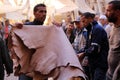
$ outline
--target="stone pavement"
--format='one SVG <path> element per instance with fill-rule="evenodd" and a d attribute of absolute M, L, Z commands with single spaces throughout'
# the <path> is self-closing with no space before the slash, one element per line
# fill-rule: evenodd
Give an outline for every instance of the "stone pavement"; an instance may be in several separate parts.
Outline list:
<path fill-rule="evenodd" d="M 14 76 L 14 74 L 11 74 L 8 78 L 6 74 L 5 73 L 5 79 L 3 80 L 18 80 L 18 77 Z"/>

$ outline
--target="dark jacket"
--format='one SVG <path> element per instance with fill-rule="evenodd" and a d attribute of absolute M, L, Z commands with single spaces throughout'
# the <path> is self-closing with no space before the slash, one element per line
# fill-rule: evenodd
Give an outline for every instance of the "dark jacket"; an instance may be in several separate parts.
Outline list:
<path fill-rule="evenodd" d="M 106 70 L 107 70 L 108 66 L 107 59 L 109 47 L 108 41 L 107 34 L 103 28 L 99 25 L 98 24 L 95 20 L 94 22 L 85 28 L 88 30 L 87 41 L 87 45 L 85 50 L 85 54 L 89 57 L 88 60 L 89 58 L 89 63 L 91 67 L 96 68 L 97 67 L 102 68 Z"/>
<path fill-rule="evenodd" d="M 7 50 L 7 46 L 6 48 L 4 41 L 0 38 L 0 80 L 3 80 L 4 74 L 4 67 L 5 65 L 5 69 L 8 74 L 12 73 L 13 71 L 13 63 L 11 59 L 10 60 L 10 56 Z"/>
<path fill-rule="evenodd" d="M 43 25 L 43 22 L 41 22 L 38 20 L 34 19 L 34 21 L 32 22 L 28 22 L 24 24 L 26 25 Z"/>

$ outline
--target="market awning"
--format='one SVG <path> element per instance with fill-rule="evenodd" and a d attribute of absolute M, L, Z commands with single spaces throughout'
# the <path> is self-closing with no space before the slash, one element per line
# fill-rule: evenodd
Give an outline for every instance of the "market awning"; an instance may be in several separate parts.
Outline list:
<path fill-rule="evenodd" d="M 78 11 L 82 12 L 80 13 L 88 12 L 95 13 L 95 11 L 90 8 L 85 2 L 85 0 L 76 0 L 76 3 L 79 8 Z"/>
<path fill-rule="evenodd" d="M 10 5 L 2 5 L 0 8 L 0 14 L 8 13 L 11 12 L 16 11 L 20 9 L 19 7 L 14 7 Z"/>

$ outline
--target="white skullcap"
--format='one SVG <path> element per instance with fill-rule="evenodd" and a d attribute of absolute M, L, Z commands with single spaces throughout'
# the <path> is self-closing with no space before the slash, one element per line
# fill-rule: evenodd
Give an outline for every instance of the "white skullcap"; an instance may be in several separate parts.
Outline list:
<path fill-rule="evenodd" d="M 99 19 L 106 19 L 108 18 L 104 15 L 100 15 Z"/>

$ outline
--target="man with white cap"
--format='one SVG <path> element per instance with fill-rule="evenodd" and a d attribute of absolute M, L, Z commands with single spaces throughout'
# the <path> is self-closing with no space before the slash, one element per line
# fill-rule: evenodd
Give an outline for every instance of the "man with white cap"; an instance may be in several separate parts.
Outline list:
<path fill-rule="evenodd" d="M 100 15 L 98 24 L 99 23 L 105 30 L 107 23 L 108 25 L 108 21 L 106 16 L 102 14 L 103 15 Z"/>

